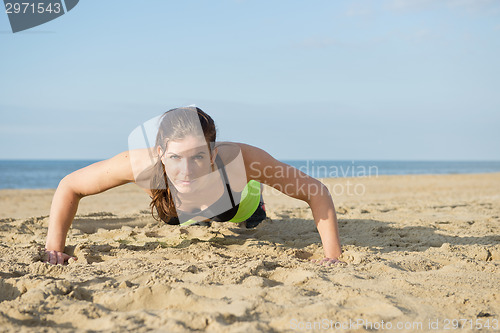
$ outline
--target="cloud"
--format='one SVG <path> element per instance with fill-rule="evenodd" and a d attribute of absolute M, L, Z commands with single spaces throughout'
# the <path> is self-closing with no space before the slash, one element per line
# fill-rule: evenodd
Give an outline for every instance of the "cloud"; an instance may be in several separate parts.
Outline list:
<path fill-rule="evenodd" d="M 351 49 L 363 49 L 372 48 L 382 44 L 393 38 L 393 34 L 387 34 L 389 35 L 377 36 L 367 36 L 362 39 L 348 41 L 344 41 L 337 39 L 329 37 L 310 37 L 297 42 L 292 45 L 293 48 L 304 49 L 324 49 L 333 47 Z"/>
<path fill-rule="evenodd" d="M 479 11 L 488 10 L 495 6 L 498 7 L 498 1 L 494 0 L 449 0 L 447 1 L 446 2 L 448 7 L 453 8 L 461 8 L 466 9 L 472 11 Z"/>
<path fill-rule="evenodd" d="M 433 0 L 390 0 L 387 5 L 388 8 L 397 11 L 404 11 L 402 12 L 411 11 L 418 11 L 428 9 L 436 6 L 436 5 L 441 2 Z"/>
<path fill-rule="evenodd" d="M 423 28 L 419 30 L 418 30 L 410 36 L 410 40 L 414 41 L 415 42 L 424 42 L 435 38 L 436 37 L 435 34 L 429 29 Z"/>
<path fill-rule="evenodd" d="M 391 10 L 398 12 L 406 12 L 431 10 L 445 6 L 445 8 L 450 9 L 465 11 L 471 14 L 485 14 L 500 13 L 500 2 L 496 0 L 388 0 L 386 3 L 386 7 Z"/>
<path fill-rule="evenodd" d="M 349 5 L 349 6 L 344 14 L 348 17 L 360 17 L 365 18 L 374 16 L 374 12 L 373 8 L 369 5 L 366 4 L 368 3 L 364 1 L 362 2 L 355 2 Z"/>

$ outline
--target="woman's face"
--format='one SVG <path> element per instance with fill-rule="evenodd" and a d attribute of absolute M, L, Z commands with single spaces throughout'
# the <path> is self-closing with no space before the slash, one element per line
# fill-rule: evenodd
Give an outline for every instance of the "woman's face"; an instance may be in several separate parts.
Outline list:
<path fill-rule="evenodd" d="M 201 177 L 208 174 L 212 171 L 211 166 L 211 159 L 210 152 L 204 137 L 192 136 L 188 136 L 182 139 L 169 141 L 162 159 L 168 179 L 176 188 L 179 193 L 189 193 L 201 188 L 206 181 L 206 177 Z"/>

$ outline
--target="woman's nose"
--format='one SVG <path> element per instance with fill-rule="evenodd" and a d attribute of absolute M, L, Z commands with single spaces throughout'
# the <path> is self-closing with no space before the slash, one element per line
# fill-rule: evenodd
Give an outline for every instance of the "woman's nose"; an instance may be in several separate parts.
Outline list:
<path fill-rule="evenodd" d="M 181 172 L 183 176 L 188 176 L 192 175 L 193 171 L 193 166 L 189 159 L 183 159 L 182 163 L 181 164 Z"/>

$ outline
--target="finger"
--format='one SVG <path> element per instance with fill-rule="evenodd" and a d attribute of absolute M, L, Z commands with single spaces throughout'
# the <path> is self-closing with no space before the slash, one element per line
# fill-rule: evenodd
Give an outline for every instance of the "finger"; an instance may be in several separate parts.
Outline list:
<path fill-rule="evenodd" d="M 64 256 L 65 254 L 61 252 L 56 252 L 57 254 L 57 264 L 63 265 L 64 263 Z"/>
<path fill-rule="evenodd" d="M 322 262 L 322 265 L 327 267 L 332 265 L 332 262 L 330 260 L 326 259 Z"/>
<path fill-rule="evenodd" d="M 324 265 L 326 266 L 330 266 L 335 265 L 340 263 L 342 262 L 337 259 L 331 258 L 325 258 L 324 261 Z"/>
<path fill-rule="evenodd" d="M 324 261 L 324 259 L 312 259 L 314 260 L 310 260 L 319 265 L 323 265 L 322 264 Z"/>
<path fill-rule="evenodd" d="M 64 255 L 64 261 L 69 263 L 69 260 L 72 259 L 75 261 L 79 260 L 78 259 L 76 256 L 72 256 L 65 254 Z"/>
<path fill-rule="evenodd" d="M 329 261 L 329 266 L 331 266 L 339 264 L 340 262 L 338 259 L 334 259 Z"/>
<path fill-rule="evenodd" d="M 71 259 L 75 260 L 74 261 L 78 260 L 78 258 L 74 256 L 66 255 L 65 254 L 64 261 L 67 262 L 69 264 Z"/>
<path fill-rule="evenodd" d="M 342 266 L 342 265 L 346 264 L 346 263 L 338 259 L 335 259 L 331 261 L 331 264 L 334 265 Z"/>
<path fill-rule="evenodd" d="M 49 263 L 54 265 L 57 264 L 57 258 L 56 251 L 50 251 L 49 254 Z"/>

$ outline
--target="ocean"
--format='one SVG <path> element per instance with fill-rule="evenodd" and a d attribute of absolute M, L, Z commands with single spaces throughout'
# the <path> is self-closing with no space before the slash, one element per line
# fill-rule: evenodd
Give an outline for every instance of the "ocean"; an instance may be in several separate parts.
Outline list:
<path fill-rule="evenodd" d="M 345 161 L 303 160 L 282 160 L 311 176 L 317 178 L 357 177 L 387 175 L 430 174 L 456 174 L 500 172 L 500 161 L 360 161 L 353 160 Z M 57 188 L 59 181 L 67 174 L 96 162 L 95 160 L 0 160 L 0 189 L 38 189 Z"/>

